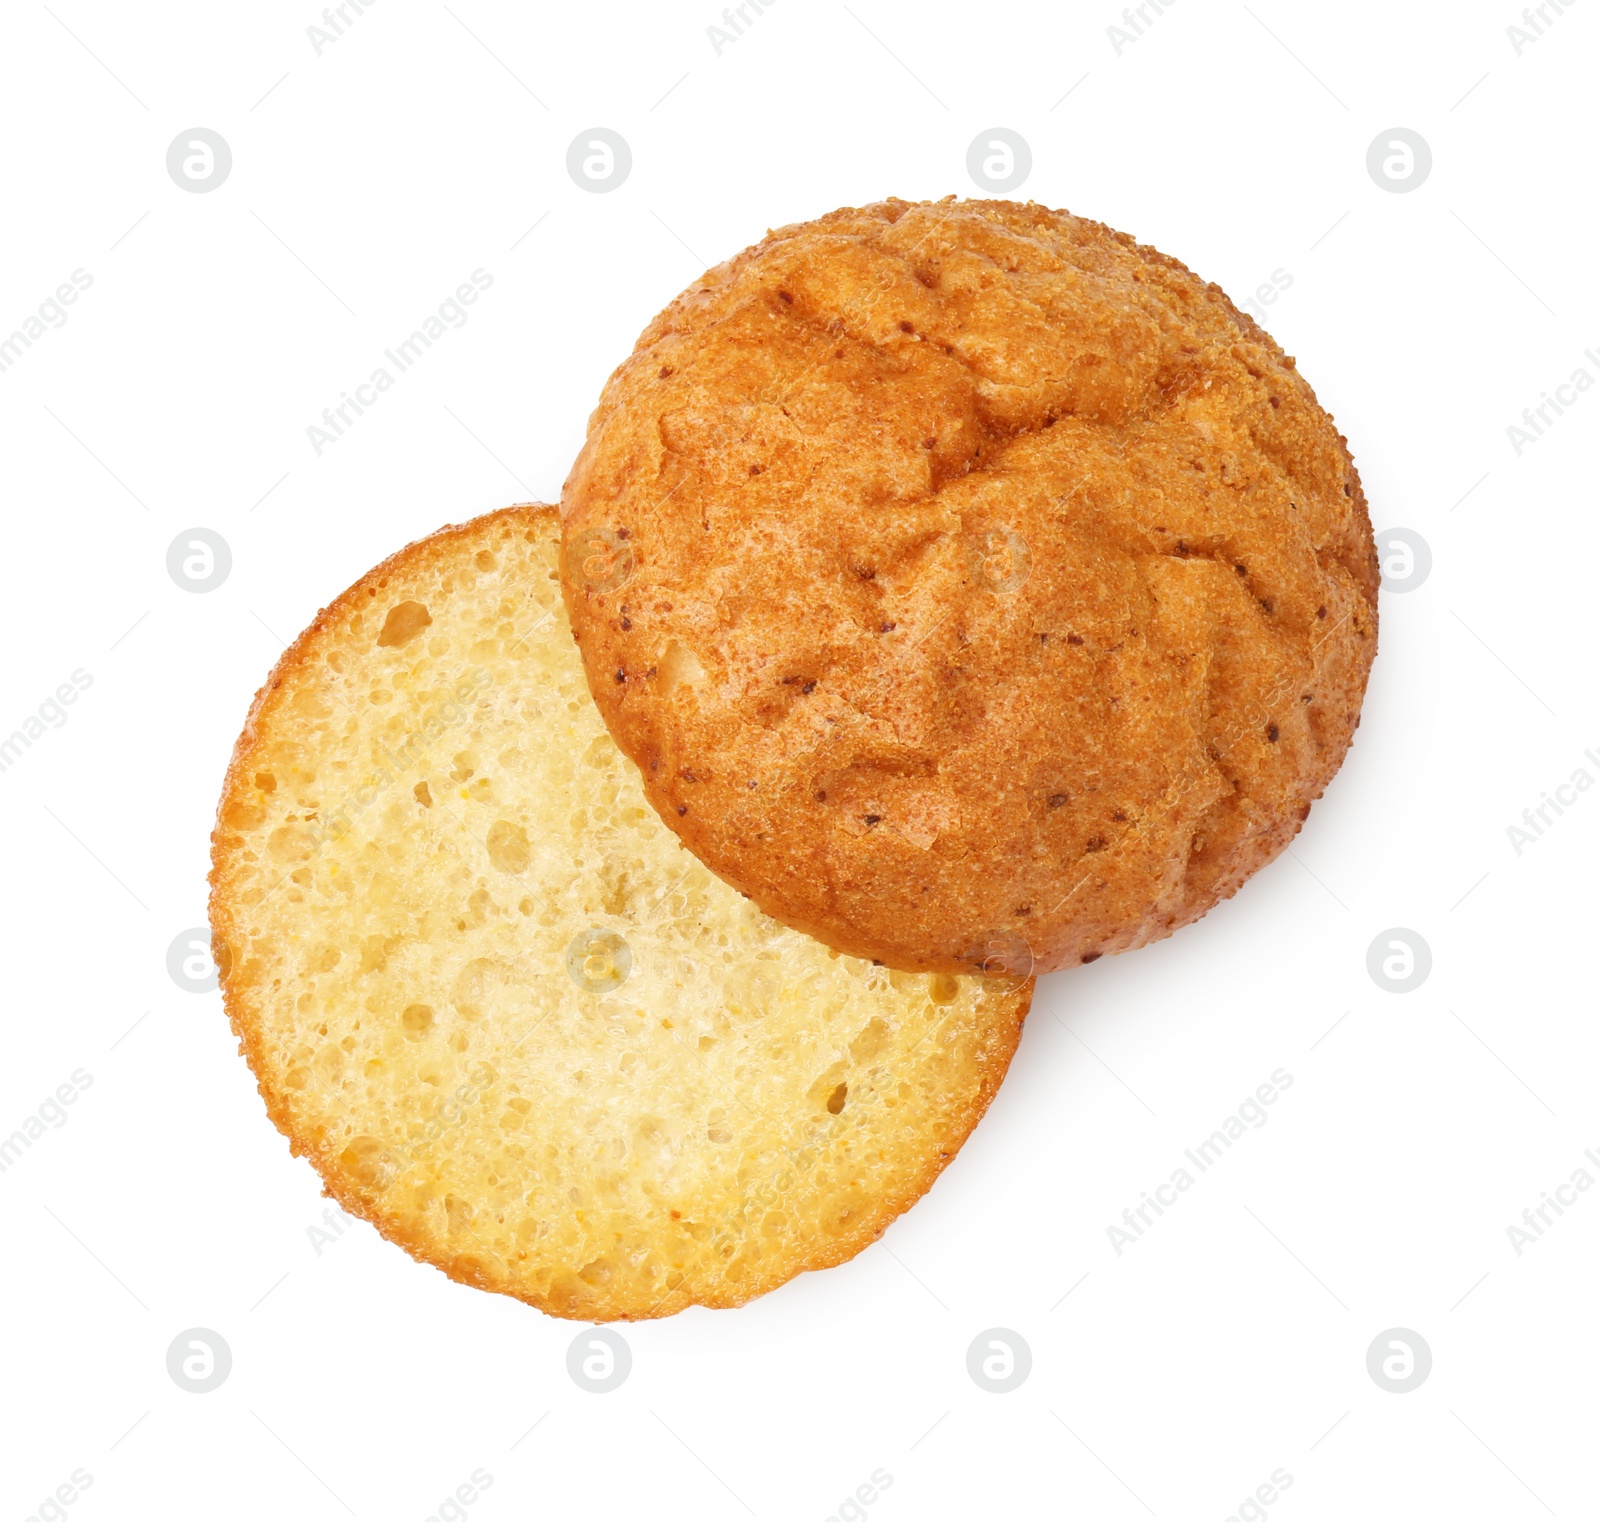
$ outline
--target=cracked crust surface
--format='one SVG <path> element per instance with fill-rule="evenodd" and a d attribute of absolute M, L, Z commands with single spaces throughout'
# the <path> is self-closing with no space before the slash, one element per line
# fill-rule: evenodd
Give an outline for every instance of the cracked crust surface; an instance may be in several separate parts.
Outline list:
<path fill-rule="evenodd" d="M 999 947 L 1045 971 L 1147 943 L 1200 916 L 1284 848 L 1337 769 L 1352 739 L 1376 642 L 1378 570 L 1366 505 L 1346 444 L 1289 357 L 1215 286 L 1121 232 L 1033 204 L 951 201 L 849 208 L 779 231 L 702 277 L 654 320 L 608 382 L 563 495 L 563 587 L 591 689 L 618 744 L 640 765 L 649 802 L 701 859 L 770 914 L 853 954 L 914 970 L 971 968 Z"/>
<path fill-rule="evenodd" d="M 325 609 L 286 653 L 255 700 L 228 771 L 213 839 L 211 922 L 226 1008 L 274 1122 L 316 1167 L 333 1197 L 409 1252 L 463 1282 L 512 1295 L 553 1314 L 593 1321 L 667 1315 L 691 1304 L 727 1307 L 860 1252 L 929 1188 L 982 1115 L 1008 1067 L 1031 996 L 1031 981 L 898 973 L 838 954 L 765 916 L 691 857 L 645 805 L 638 773 L 611 741 L 589 696 L 556 585 L 556 510 L 522 506 L 437 533 L 383 563 Z"/>

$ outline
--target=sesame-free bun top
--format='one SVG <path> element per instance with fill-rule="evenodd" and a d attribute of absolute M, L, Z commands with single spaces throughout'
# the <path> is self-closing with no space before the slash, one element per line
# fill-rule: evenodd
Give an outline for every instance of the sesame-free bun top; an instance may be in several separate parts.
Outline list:
<path fill-rule="evenodd" d="M 408 546 L 336 599 L 286 653 L 254 703 L 228 773 L 214 836 L 211 917 L 226 1006 L 271 1116 L 343 1206 L 454 1279 L 518 1297 L 555 1315 L 591 1320 L 663 1316 L 691 1304 L 726 1307 L 855 1254 L 928 1189 L 985 1109 L 1013 1053 L 1033 985 L 1013 978 L 905 974 L 840 955 L 765 916 L 693 858 L 645 805 L 636 768 L 617 751 L 590 700 L 556 585 L 558 530 L 554 508 L 522 507 L 487 516 Z"/>
<path fill-rule="evenodd" d="M 1034 204 L 884 201 L 782 229 L 700 278 L 651 323 L 606 387 L 563 495 L 563 588 L 593 695 L 659 813 L 701 859 L 775 918 L 896 968 L 957 971 L 994 957 L 1053 969 L 1146 943 L 1201 915 L 1284 848 L 1340 764 L 1354 732 L 1376 640 L 1377 565 L 1365 502 L 1346 444 L 1294 365 L 1264 331 L 1181 264 L 1103 225 Z"/>

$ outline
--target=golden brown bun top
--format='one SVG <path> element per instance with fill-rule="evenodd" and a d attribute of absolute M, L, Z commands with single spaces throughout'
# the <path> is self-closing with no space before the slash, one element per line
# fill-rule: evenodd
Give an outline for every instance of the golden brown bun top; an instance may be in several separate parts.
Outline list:
<path fill-rule="evenodd" d="M 564 591 L 592 690 L 614 737 L 643 770 L 650 802 L 698 855 L 768 912 L 845 950 L 903 968 L 957 970 L 1006 945 L 1044 970 L 1144 943 L 1199 915 L 1282 848 L 1339 765 L 1354 729 L 1376 638 L 1377 566 L 1365 504 L 1345 442 L 1282 350 L 1213 285 L 1113 229 L 1030 203 L 885 201 L 782 229 L 697 281 L 654 320 L 608 383 L 563 496 Z"/>

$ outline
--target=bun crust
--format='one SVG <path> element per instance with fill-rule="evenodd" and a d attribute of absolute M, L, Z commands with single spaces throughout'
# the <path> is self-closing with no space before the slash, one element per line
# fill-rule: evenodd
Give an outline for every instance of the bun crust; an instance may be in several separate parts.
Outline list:
<path fill-rule="evenodd" d="M 912 971 L 969 971 L 1002 946 L 1011 961 L 1048 971 L 1147 943 L 1198 917 L 1283 850 L 1341 763 L 1356 727 L 1377 636 L 1378 569 L 1366 504 L 1346 443 L 1288 357 L 1246 314 L 1179 263 L 1105 226 L 1030 203 L 885 201 L 780 230 L 698 280 L 652 322 L 607 385 L 563 494 L 564 592 L 593 694 L 619 747 L 641 767 L 648 800 L 695 854 L 772 916 L 849 953 Z"/>

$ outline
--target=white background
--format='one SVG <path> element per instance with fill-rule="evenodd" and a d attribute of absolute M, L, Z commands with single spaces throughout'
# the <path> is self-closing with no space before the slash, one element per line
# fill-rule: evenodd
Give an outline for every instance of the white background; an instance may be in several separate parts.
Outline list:
<path fill-rule="evenodd" d="M 94 684 L 0 779 L 7 982 L 0 1135 L 82 1067 L 93 1084 L 0 1178 L 0 1519 L 28 1517 L 77 1468 L 94 1479 L 65 1512 L 75 1518 L 425 1518 L 477 1468 L 493 1475 L 469 1517 L 828 1518 L 877 1469 L 894 1480 L 862 1514 L 887 1522 L 987 1516 L 1226 1519 L 1278 1468 L 1294 1477 L 1264 1514 L 1285 1519 L 1595 1516 L 1598 1190 L 1516 1255 L 1506 1229 L 1600 1149 L 1593 932 L 1599 793 L 1587 793 L 1518 856 L 1506 830 L 1600 748 L 1594 675 L 1595 392 L 1517 455 L 1506 428 L 1600 349 L 1594 282 L 1596 7 L 1546 12 L 1549 34 L 1515 51 L 1513 2 L 1420 6 L 1183 0 L 1116 52 L 1113 4 L 937 6 L 901 0 L 780 0 L 717 55 L 712 0 L 533 8 L 484 0 L 380 0 L 317 56 L 306 4 L 148 5 L 8 3 L 0 21 L 0 335 L 23 323 L 76 268 L 94 284 L 0 379 L 5 555 L 0 735 L 82 668 Z M 1354 751 L 1290 854 L 1173 941 L 1042 981 L 1013 1073 L 987 1119 L 931 1195 L 858 1259 L 741 1308 L 624 1328 L 634 1372 L 615 1394 L 585 1393 L 565 1373 L 573 1325 L 449 1282 L 355 1224 L 318 1255 L 319 1181 L 270 1126 L 213 994 L 182 992 L 165 971 L 168 943 L 203 920 L 208 831 L 226 757 L 250 697 L 282 647 L 335 593 L 409 538 L 514 500 L 555 497 L 604 379 L 651 315 L 698 273 L 778 225 L 877 197 L 972 194 L 967 145 L 995 125 L 1022 133 L 1035 161 L 1020 194 L 1128 229 L 1243 298 L 1279 269 L 1293 278 L 1267 319 L 1349 437 L 1380 527 L 1408 526 L 1432 547 L 1427 583 L 1383 598 L 1380 651 Z M 320 458 L 305 430 L 478 267 L 494 280 L 471 314 Z M 1209 1174 L 1120 1257 L 1106 1230 L 1277 1067 L 1294 1085 Z M 227 1339 L 233 1373 L 208 1396 L 178 1389 L 164 1367 L 172 1337 L 200 1325 Z M 1365 971 L 1372 938 L 1397 925 L 1426 937 L 1434 970 L 1415 993 L 1383 992 Z M 595 125 L 627 138 L 634 168 L 617 191 L 587 194 L 566 173 L 567 144 Z M 1420 189 L 1391 195 L 1367 175 L 1367 145 L 1395 125 L 1423 134 L 1435 162 Z M 234 155 L 226 184 L 190 195 L 166 173 L 168 143 L 196 125 L 221 133 Z M 981 1391 L 965 1371 L 971 1339 L 995 1326 L 1026 1339 L 1033 1372 L 1014 1394 Z M 1368 1377 L 1367 1346 L 1393 1326 L 1420 1333 L 1434 1355 L 1429 1380 L 1400 1396 Z M 232 575 L 201 596 L 168 577 L 167 545 L 195 525 L 228 541 Z"/>

